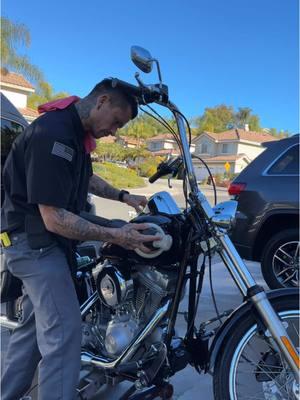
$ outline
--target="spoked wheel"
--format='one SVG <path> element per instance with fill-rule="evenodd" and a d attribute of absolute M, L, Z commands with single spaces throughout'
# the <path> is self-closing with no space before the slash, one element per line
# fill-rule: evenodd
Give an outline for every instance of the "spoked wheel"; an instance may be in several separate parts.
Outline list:
<path fill-rule="evenodd" d="M 237 325 L 225 344 L 222 354 L 219 355 L 216 362 L 214 374 L 214 389 L 215 399 L 220 400 L 293 400 L 299 399 L 299 388 L 293 374 L 281 354 L 277 351 L 277 347 L 272 338 L 262 335 L 258 332 L 258 328 L 253 316 L 250 314 L 244 317 Z M 281 304 L 274 307 L 279 314 L 287 330 L 288 335 L 299 350 L 299 318 L 298 301 L 296 300 L 281 300 Z"/>

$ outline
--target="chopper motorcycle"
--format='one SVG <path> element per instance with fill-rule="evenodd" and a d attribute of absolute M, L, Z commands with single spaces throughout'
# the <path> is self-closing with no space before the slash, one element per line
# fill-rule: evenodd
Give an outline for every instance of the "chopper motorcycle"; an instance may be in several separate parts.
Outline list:
<path fill-rule="evenodd" d="M 179 157 L 164 162 L 159 165 L 156 173 L 148 180 L 152 183 L 162 176 L 182 174 L 186 208 L 181 210 L 168 192 L 159 192 L 152 196 L 143 212 L 131 221 L 135 223 L 149 223 L 149 234 L 158 234 L 163 238 L 150 246 L 151 253 L 126 250 L 116 245 L 106 244 L 97 252 L 94 247 L 83 244 L 77 247 L 77 284 L 82 316 L 82 345 L 80 382 L 77 390 L 79 399 L 90 399 L 104 383 L 116 384 L 125 380 L 133 383 L 120 400 L 153 399 L 157 397 L 170 400 L 173 390 L 168 379 L 190 364 L 199 372 L 212 374 L 215 400 L 236 400 L 245 399 L 278 400 L 297 399 L 299 395 L 299 303 L 297 289 L 281 289 L 266 293 L 262 287 L 257 285 L 232 243 L 227 233 L 234 222 L 238 202 L 232 200 L 218 204 L 212 208 L 198 187 L 189 147 L 191 135 L 189 124 L 185 117 L 169 99 L 168 88 L 162 81 L 159 63 L 148 51 L 138 46 L 132 46 L 131 57 L 136 66 L 145 73 L 150 73 L 155 63 L 160 83 L 146 85 L 136 72 L 137 86 L 111 77 L 111 85 L 123 87 L 135 96 L 140 106 L 147 106 L 158 120 L 172 133 L 181 152 Z M 216 308 L 217 317 L 196 326 L 196 318 L 207 261 L 211 275 L 211 258 L 214 253 L 219 255 L 243 297 L 244 301 L 238 308 L 220 314 Z M 177 337 L 175 326 L 180 304 L 188 289 L 188 310 L 185 314 L 186 330 L 184 337 Z M 177 130 L 172 127 L 151 107 L 149 103 L 155 103 L 170 110 L 175 118 Z M 1 325 L 10 329 L 15 327 L 14 313 L 10 312 L 7 316 L 1 316 Z M 103 225 L 104 220 L 96 216 L 84 216 L 91 221 Z M 125 222 L 118 220 L 106 223 L 117 228 Z M 219 323 L 214 329 L 208 329 L 213 322 Z"/>

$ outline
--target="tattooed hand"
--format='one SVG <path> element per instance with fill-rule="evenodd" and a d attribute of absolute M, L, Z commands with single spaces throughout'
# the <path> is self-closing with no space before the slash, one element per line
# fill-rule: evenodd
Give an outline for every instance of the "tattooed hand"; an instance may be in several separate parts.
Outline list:
<path fill-rule="evenodd" d="M 121 228 L 115 230 L 119 232 L 115 234 L 115 238 L 113 242 L 125 248 L 130 250 L 139 249 L 146 253 L 150 253 L 152 251 L 146 247 L 143 243 L 157 241 L 162 239 L 162 237 L 157 235 L 145 235 L 138 232 L 144 230 L 149 229 L 149 225 L 146 223 L 142 224 L 128 223 Z"/>
<path fill-rule="evenodd" d="M 129 194 L 125 194 L 123 198 L 123 201 L 128 205 L 133 207 L 138 213 L 142 211 L 143 207 L 145 207 L 146 206 L 148 201 L 146 197 L 145 196 Z"/>

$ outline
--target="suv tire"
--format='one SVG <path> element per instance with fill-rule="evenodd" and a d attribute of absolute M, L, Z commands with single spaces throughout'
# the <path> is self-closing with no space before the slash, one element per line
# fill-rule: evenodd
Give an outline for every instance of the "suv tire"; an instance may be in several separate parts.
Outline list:
<path fill-rule="evenodd" d="M 294 287 L 299 286 L 299 233 L 298 229 L 286 229 L 272 236 L 267 243 L 263 251 L 261 262 L 262 273 L 265 280 L 270 289 L 275 289 L 285 287 Z"/>

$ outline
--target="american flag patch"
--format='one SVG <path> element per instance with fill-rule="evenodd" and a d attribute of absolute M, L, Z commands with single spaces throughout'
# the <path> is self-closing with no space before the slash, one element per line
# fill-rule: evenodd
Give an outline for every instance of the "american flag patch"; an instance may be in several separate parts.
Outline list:
<path fill-rule="evenodd" d="M 69 147 L 64 144 L 57 142 L 55 142 L 52 149 L 51 154 L 64 158 L 69 161 L 71 162 L 73 157 L 74 151 L 71 147 Z"/>

